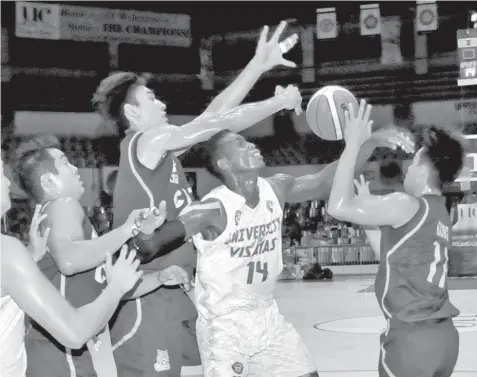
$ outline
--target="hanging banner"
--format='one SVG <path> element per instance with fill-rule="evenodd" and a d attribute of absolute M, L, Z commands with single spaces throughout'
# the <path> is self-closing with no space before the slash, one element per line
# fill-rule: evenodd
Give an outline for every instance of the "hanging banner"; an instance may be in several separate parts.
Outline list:
<path fill-rule="evenodd" d="M 458 86 L 477 85 L 477 29 L 457 30 L 457 43 L 458 51 L 459 71 Z"/>
<path fill-rule="evenodd" d="M 417 2 L 416 7 L 416 11 L 415 26 L 417 32 L 422 32 L 433 31 L 437 29 L 438 25 L 438 18 L 437 5 L 435 1 L 431 0 L 421 0 Z"/>
<path fill-rule="evenodd" d="M 329 8 L 320 8 L 316 10 L 317 14 L 317 39 L 332 39 L 337 37 L 338 31 L 337 21 L 335 7 Z"/>
<path fill-rule="evenodd" d="M 60 4 L 37 3 L 33 2 L 16 2 L 16 13 L 15 36 L 22 38 L 83 41 L 98 42 L 111 42 L 118 41 L 123 43 L 157 45 L 184 47 L 190 47 L 192 42 L 190 26 L 190 16 L 181 14 L 165 14 L 133 10 L 125 10 L 75 6 Z"/>
<path fill-rule="evenodd" d="M 384 65 L 397 64 L 401 64 L 403 60 L 400 46 L 401 24 L 401 18 L 398 16 L 393 16 L 389 17 L 383 17 L 381 20 L 381 42 L 382 48 L 381 63 Z"/>
<path fill-rule="evenodd" d="M 365 36 L 372 35 L 381 34 L 381 20 L 379 4 L 366 4 L 364 5 L 360 5 L 360 17 L 361 35 Z"/>

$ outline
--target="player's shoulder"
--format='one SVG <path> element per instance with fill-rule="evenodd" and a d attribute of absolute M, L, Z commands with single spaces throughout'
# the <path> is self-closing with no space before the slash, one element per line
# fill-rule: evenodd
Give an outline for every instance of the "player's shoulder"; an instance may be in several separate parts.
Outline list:
<path fill-rule="evenodd" d="M 210 198 L 215 198 L 219 200 L 220 200 L 221 197 L 228 194 L 230 190 L 224 185 L 223 184 L 214 188 L 208 193 L 204 196 L 202 200 L 207 200 Z"/>
<path fill-rule="evenodd" d="M 1 239 L 2 249 L 5 251 L 13 251 L 13 252 L 21 248 L 24 248 L 24 246 L 21 242 L 21 241 L 14 237 L 7 235 L 2 234 Z"/>
<path fill-rule="evenodd" d="M 28 253 L 25 246 L 23 245 L 21 241 L 14 237 L 2 234 L 1 238 L 2 250 L 2 264 L 10 264 L 16 267 L 16 261 L 20 260 L 25 257 Z"/>
<path fill-rule="evenodd" d="M 224 208 L 222 202 L 219 198 L 212 197 L 208 198 L 205 198 L 199 201 L 195 201 L 191 203 L 187 206 L 180 212 L 179 216 L 182 216 L 188 213 L 200 211 L 201 212 L 206 212 L 208 213 L 216 211 L 218 213 L 222 213 Z"/>
<path fill-rule="evenodd" d="M 414 206 L 419 205 L 419 200 L 418 198 L 408 194 L 404 192 L 394 192 L 389 194 L 388 194 L 381 197 L 383 201 L 384 200 L 397 205 L 398 204 L 406 206 L 409 205 Z"/>
<path fill-rule="evenodd" d="M 77 217 L 79 215 L 84 217 L 84 212 L 83 208 L 78 200 L 71 197 L 61 197 L 51 202 L 47 205 L 45 209 L 45 213 L 47 213 L 49 217 L 53 217 L 60 216 L 62 217 L 67 216 L 73 216 Z"/>

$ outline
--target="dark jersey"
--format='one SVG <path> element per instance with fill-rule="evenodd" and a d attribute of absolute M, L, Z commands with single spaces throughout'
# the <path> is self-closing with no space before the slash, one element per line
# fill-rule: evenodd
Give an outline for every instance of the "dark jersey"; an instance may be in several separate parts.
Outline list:
<path fill-rule="evenodd" d="M 450 303 L 447 286 L 448 256 L 448 250 L 451 244 L 451 220 L 446 208 L 444 197 L 433 195 L 425 195 L 419 199 L 419 208 L 415 216 L 406 224 L 398 228 L 386 226 L 381 228 L 381 261 L 375 282 L 375 291 L 380 306 L 387 320 L 393 318 L 403 322 L 413 322 L 431 319 L 447 318 L 457 316 L 460 312 Z"/>
<path fill-rule="evenodd" d="M 47 360 L 42 365 L 42 369 L 49 368 L 48 375 L 53 377 L 76 376 L 96 376 L 91 357 L 86 345 L 78 350 L 67 349 L 63 346 L 39 325 L 33 321 L 31 330 L 27 334 L 26 341 L 28 364 L 28 369 L 37 370 L 36 362 L 31 361 L 42 359 Z M 105 277 L 103 267 L 98 268 L 71 276 L 62 275 L 50 253 L 48 253 L 37 263 L 43 273 L 72 305 L 77 308 L 92 302 L 100 295 L 105 286 Z M 98 237 L 97 236 L 86 214 L 83 223 L 85 241 Z M 48 203 L 42 209 L 43 213 Z"/>
<path fill-rule="evenodd" d="M 128 131 L 120 146 L 121 152 L 119 169 L 113 197 L 113 227 L 116 228 L 122 224 L 133 210 L 158 206 L 161 201 L 167 201 L 167 220 L 175 220 L 179 214 L 192 200 L 191 190 L 181 165 L 173 153 L 167 153 L 153 171 L 144 167 L 137 158 L 137 149 L 140 133 Z M 163 288 L 137 299 L 123 302 L 110 323 L 111 327 L 111 338 L 116 358 L 122 358 L 124 363 L 130 366 L 141 358 L 130 356 L 135 353 L 147 354 L 148 350 L 140 349 L 164 336 L 164 331 L 156 328 L 158 312 L 181 308 L 180 313 L 175 315 L 177 321 L 196 319 L 197 313 L 189 298 L 181 290 L 177 293 L 176 302 L 169 303 L 165 306 Z M 196 253 L 191 242 L 187 242 L 178 249 L 165 256 L 157 258 L 146 264 L 142 264 L 140 268 L 147 271 L 158 271 L 173 265 L 177 265 L 184 268 L 191 274 L 197 259 Z M 137 368 L 149 368 L 149 366 L 136 367 Z"/>
<path fill-rule="evenodd" d="M 128 131 L 121 144 L 121 153 L 119 169 L 113 199 L 113 227 L 116 228 L 125 222 L 130 213 L 134 210 L 143 208 L 158 207 L 161 201 L 166 201 L 167 209 L 167 220 L 171 221 L 176 219 L 181 211 L 192 202 L 192 191 L 189 186 L 181 164 L 172 152 L 168 152 L 153 171 L 142 165 L 137 158 L 137 147 L 139 138 L 141 134 Z M 158 258 L 146 264 L 140 265 L 143 270 L 158 270 L 170 266 L 169 260 L 172 259 L 167 257 Z M 185 255 L 187 250 L 193 259 L 188 259 L 187 263 L 195 259 L 192 243 L 188 242 L 180 248 L 180 255 Z M 173 263 L 181 266 L 181 262 Z"/>

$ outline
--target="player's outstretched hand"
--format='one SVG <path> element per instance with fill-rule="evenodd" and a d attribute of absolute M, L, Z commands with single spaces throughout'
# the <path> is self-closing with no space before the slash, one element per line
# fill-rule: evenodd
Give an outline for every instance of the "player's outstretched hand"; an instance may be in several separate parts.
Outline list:
<path fill-rule="evenodd" d="M 285 89 L 281 86 L 276 86 L 275 91 L 275 96 L 283 96 L 285 101 L 285 108 L 288 110 L 295 110 L 296 115 L 300 115 L 302 112 L 302 106 L 301 108 L 302 101 L 302 97 L 298 87 L 292 85 L 288 85 Z"/>
<path fill-rule="evenodd" d="M 167 216 L 166 203 L 165 201 L 162 201 L 159 206 L 159 208 L 155 207 L 132 211 L 125 224 L 126 226 L 130 226 L 132 230 L 132 235 L 135 236 L 140 233 L 150 235 L 165 222 Z"/>
<path fill-rule="evenodd" d="M 370 138 L 372 130 L 373 121 L 369 119 L 371 111 L 372 106 L 367 104 L 365 100 L 361 100 L 358 112 L 356 115 L 352 104 L 349 104 L 347 110 L 345 110 L 345 137 L 347 145 L 351 144 L 359 146 L 359 147 Z"/>
<path fill-rule="evenodd" d="M 124 294 L 132 289 L 144 272 L 136 270 L 141 262 L 136 259 L 136 250 L 130 250 L 128 254 L 127 244 L 122 246 L 119 256 L 114 265 L 112 263 L 112 257 L 109 253 L 106 255 L 105 270 L 106 276 L 108 283 L 115 286 Z"/>
<path fill-rule="evenodd" d="M 363 175 L 360 175 L 360 176 L 359 180 L 355 179 L 354 182 L 355 186 L 357 190 L 357 194 L 360 195 L 365 195 L 370 194 L 369 185 L 369 181 L 366 181 Z"/>
<path fill-rule="evenodd" d="M 159 272 L 159 281 L 164 285 L 175 285 L 180 284 L 185 291 L 190 291 L 191 282 L 189 278 L 189 274 L 181 267 L 174 265 L 164 269 Z"/>
<path fill-rule="evenodd" d="M 297 67 L 295 63 L 284 58 L 283 55 L 293 48 L 298 41 L 298 36 L 296 33 L 290 36 L 281 42 L 278 41 L 280 37 L 287 25 L 286 21 L 282 21 L 277 28 L 269 41 L 268 39 L 269 27 L 264 25 L 257 46 L 254 58 L 254 62 L 258 67 L 261 72 L 265 72 L 278 65 L 281 65 L 294 68 Z"/>
<path fill-rule="evenodd" d="M 42 259 L 48 250 L 47 245 L 48 237 L 50 232 L 50 228 L 47 228 L 42 234 L 40 230 L 40 225 L 47 216 L 46 214 L 40 215 L 41 207 L 40 205 L 37 205 L 34 213 L 30 227 L 29 233 L 30 243 L 30 248 L 32 252 L 33 259 L 37 262 Z"/>
<path fill-rule="evenodd" d="M 371 141 L 375 144 L 374 147 L 386 147 L 395 150 L 400 147 L 404 152 L 409 153 L 414 153 L 415 149 L 415 145 L 410 136 L 409 133 L 394 126 L 384 128 L 376 131 L 372 133 L 370 142 Z"/>

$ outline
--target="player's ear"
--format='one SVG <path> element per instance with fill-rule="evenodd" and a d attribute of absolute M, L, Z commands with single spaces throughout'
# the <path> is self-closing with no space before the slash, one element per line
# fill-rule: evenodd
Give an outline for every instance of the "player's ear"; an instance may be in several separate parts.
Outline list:
<path fill-rule="evenodd" d="M 40 177 L 40 184 L 44 192 L 51 192 L 56 191 L 56 188 L 58 180 L 53 173 L 49 172 L 44 172 Z"/>
<path fill-rule="evenodd" d="M 226 171 L 230 170 L 230 165 L 227 159 L 223 158 L 220 158 L 217 162 L 217 166 L 222 170 Z"/>
<path fill-rule="evenodd" d="M 125 104 L 123 109 L 125 117 L 131 122 L 136 122 L 136 121 L 140 114 L 139 108 L 137 106 L 130 104 Z"/>

